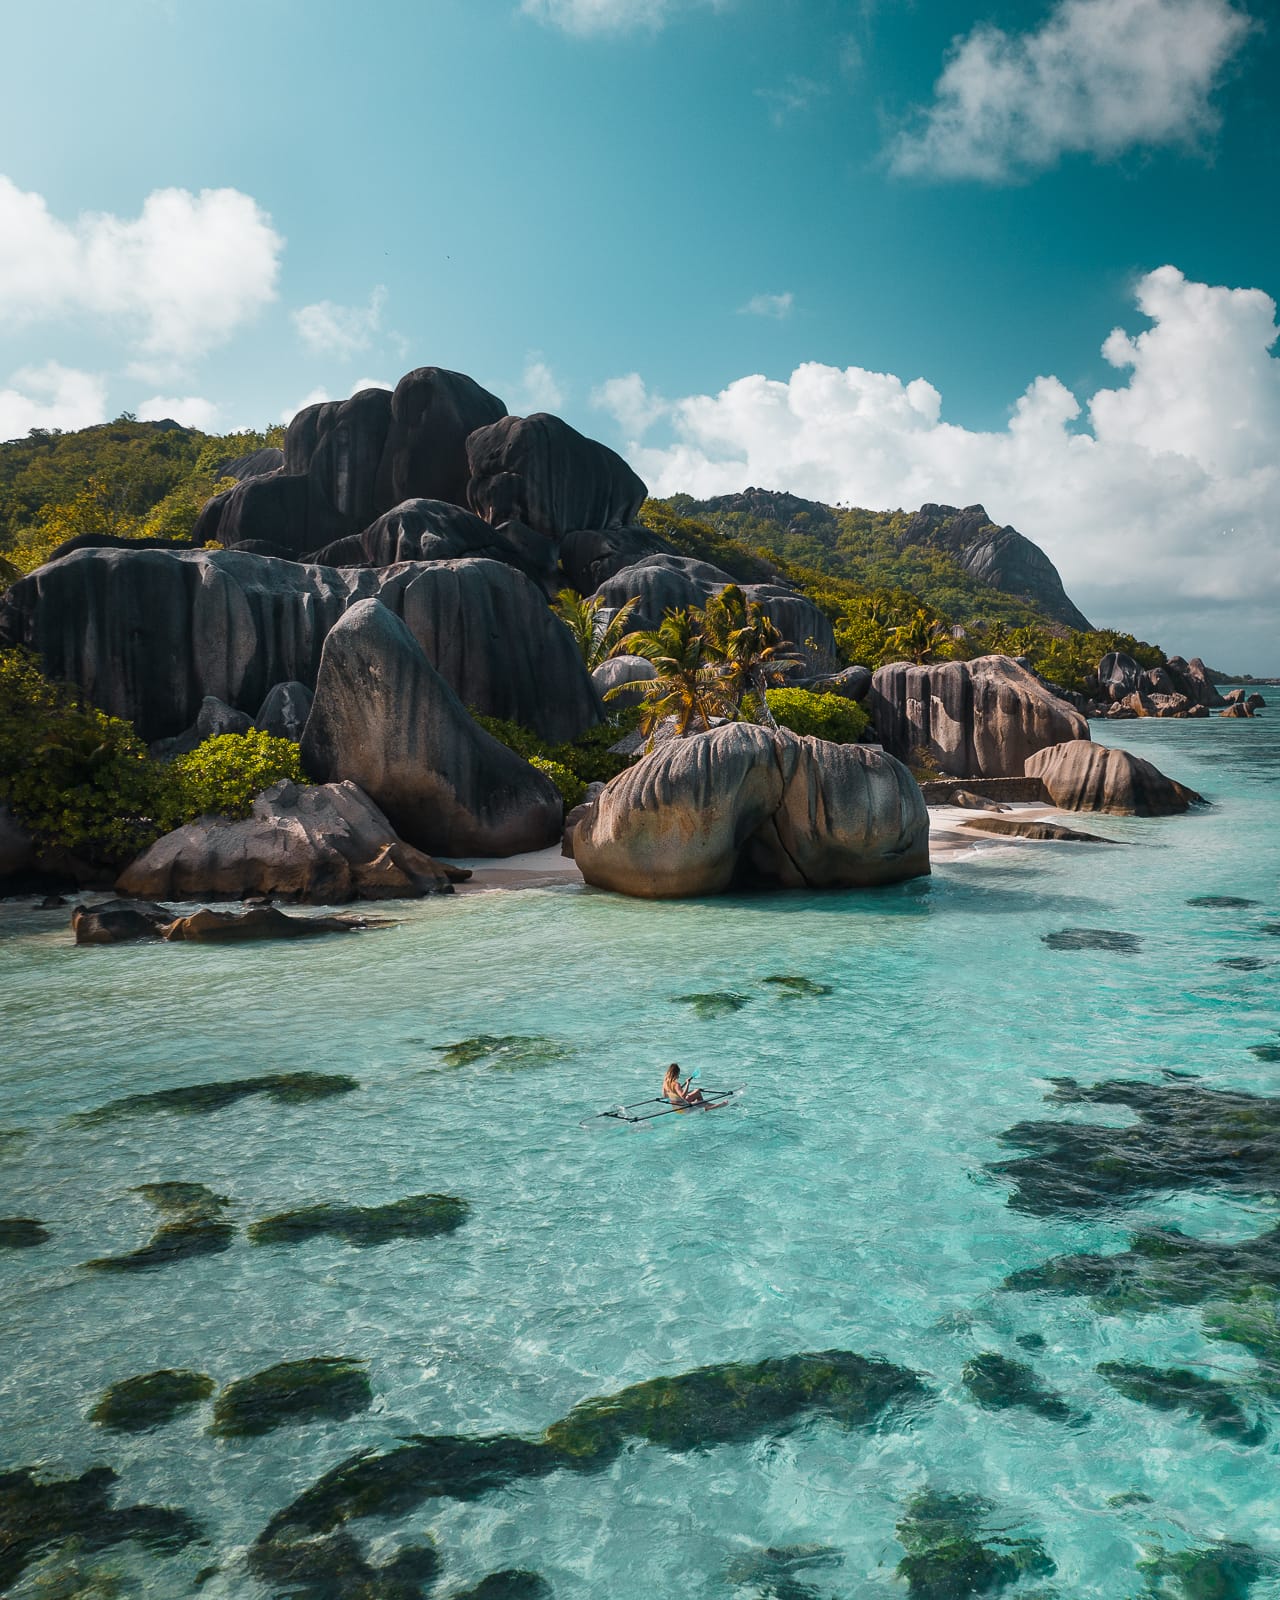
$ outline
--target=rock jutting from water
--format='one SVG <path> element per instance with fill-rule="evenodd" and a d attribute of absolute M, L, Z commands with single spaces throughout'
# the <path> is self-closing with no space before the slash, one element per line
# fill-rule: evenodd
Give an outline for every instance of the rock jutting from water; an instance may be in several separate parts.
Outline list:
<path fill-rule="evenodd" d="M 300 1243 L 318 1237 L 333 1236 L 359 1248 L 369 1247 L 395 1240 L 428 1238 L 453 1232 L 465 1222 L 470 1209 L 466 1201 L 453 1196 L 437 1194 L 414 1195 L 380 1206 L 369 1207 L 324 1203 L 271 1215 L 249 1225 L 246 1233 L 251 1243 L 267 1245 Z"/>
<path fill-rule="evenodd" d="M 1046 842 L 1083 842 L 1113 845 L 1121 842 L 1070 828 L 1060 824 L 1003 817 L 983 817 L 961 820 L 960 826 L 989 834 L 1002 835 Z"/>
<path fill-rule="evenodd" d="M 377 924 L 362 916 L 291 916 L 271 906 L 253 906 L 237 911 L 218 911 L 206 907 L 186 916 L 149 902 L 132 899 L 115 899 L 96 905 L 78 904 L 72 911 L 71 923 L 76 945 L 98 946 L 152 939 L 173 943 L 216 943 L 268 940 L 291 940 L 329 934 L 359 932 Z"/>
<path fill-rule="evenodd" d="M 224 1386 L 215 1403 L 210 1432 L 222 1438 L 256 1437 L 285 1425 L 321 1420 L 343 1420 L 367 1409 L 374 1399 L 364 1362 L 347 1357 L 312 1357 L 280 1363 Z"/>
<path fill-rule="evenodd" d="M 1074 740 L 1042 749 L 1026 758 L 1025 774 L 1043 782 L 1054 805 L 1069 810 L 1143 816 L 1163 816 L 1185 812 L 1192 804 L 1203 804 L 1202 796 L 1161 773 L 1149 762 L 1122 750 Z"/>
<path fill-rule="evenodd" d="M 452 892 L 453 883 L 470 877 L 470 871 L 439 863 L 403 841 L 375 805 L 350 781 L 302 787 L 286 779 L 256 796 L 250 817 L 242 820 L 205 816 L 161 837 L 130 864 L 116 881 L 119 894 L 145 900 L 241 899 L 256 895 L 321 904 Z"/>
<path fill-rule="evenodd" d="M 900 762 L 862 746 L 834 744 L 752 724 L 736 723 L 664 744 L 608 784 L 574 832 L 574 857 L 588 884 L 643 898 L 681 898 L 721 893 L 732 888 L 852 888 L 886 884 L 929 873 L 928 814 L 917 784 Z"/>
<path fill-rule="evenodd" d="M 109 1430 L 125 1432 L 142 1432 L 167 1423 L 209 1398 L 217 1386 L 206 1374 L 191 1371 L 164 1369 L 122 1380 L 109 1386 L 89 1413 L 89 1420 Z"/>

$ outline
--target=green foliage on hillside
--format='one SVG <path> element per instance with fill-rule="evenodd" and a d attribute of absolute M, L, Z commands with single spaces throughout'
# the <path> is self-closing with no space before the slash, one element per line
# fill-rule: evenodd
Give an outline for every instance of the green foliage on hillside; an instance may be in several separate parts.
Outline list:
<path fill-rule="evenodd" d="M 88 532 L 130 538 L 188 538 L 201 504 L 232 481 L 221 477 L 218 468 L 227 460 L 283 440 L 282 427 L 213 435 L 182 427 L 165 428 L 127 418 L 74 432 L 35 429 L 24 438 L 0 445 L 0 587 L 13 578 L 12 570 L 31 571 L 62 541 Z"/>
<path fill-rule="evenodd" d="M 778 724 L 796 733 L 835 743 L 856 743 L 870 724 L 870 717 L 861 705 L 844 697 L 828 693 L 816 693 L 797 688 L 780 687 L 767 690 L 765 697 L 769 710 Z"/>
<path fill-rule="evenodd" d="M 0 800 L 43 846 L 66 849 L 99 865 L 121 863 L 168 830 L 206 813 L 237 817 L 247 815 L 257 792 L 284 777 L 303 781 L 297 745 L 253 730 L 244 735 L 225 735 L 205 742 L 195 751 L 168 764 L 153 759 L 131 725 L 86 703 L 72 687 L 47 680 L 30 654 L 21 650 L 0 650 Z"/>

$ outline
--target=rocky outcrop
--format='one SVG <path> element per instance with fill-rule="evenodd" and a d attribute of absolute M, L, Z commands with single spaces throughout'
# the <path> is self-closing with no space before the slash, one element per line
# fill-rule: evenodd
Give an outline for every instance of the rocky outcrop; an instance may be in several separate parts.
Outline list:
<path fill-rule="evenodd" d="M 238 457 L 226 458 L 215 467 L 215 477 L 232 477 L 238 481 L 265 476 L 281 470 L 284 465 L 284 450 L 278 447 L 263 447 Z"/>
<path fill-rule="evenodd" d="M 174 920 L 174 913 L 159 905 L 134 899 L 114 899 L 91 906 L 77 905 L 71 913 L 71 925 L 77 945 L 105 945 L 161 937 L 163 928 Z"/>
<path fill-rule="evenodd" d="M 86 549 L 37 570 L 0 596 L 0 643 L 33 649 L 49 676 L 73 682 L 101 709 L 133 721 L 148 743 L 189 729 L 207 695 L 253 717 L 274 685 L 293 681 L 313 688 L 326 635 L 352 602 L 375 596 L 405 619 L 463 702 L 487 714 L 519 720 L 552 742 L 575 738 L 600 719 L 600 705 L 572 640 L 532 581 L 508 566 L 488 561 L 407 563 L 380 570 L 323 568 L 226 551 L 120 550 Z"/>
<path fill-rule="evenodd" d="M 1070 740 L 1089 741 L 1087 719 L 1052 693 L 1034 673 L 1005 656 L 985 656 L 972 661 L 915 666 L 897 662 L 876 670 L 868 703 L 880 739 L 887 751 L 912 765 L 935 765 L 944 775 L 964 778 L 1016 776 L 1024 772 L 1028 758 L 1039 750 Z"/>
<path fill-rule="evenodd" d="M 600 529 L 574 530 L 566 535 L 560 547 L 561 570 L 566 585 L 584 596 L 593 593 L 611 576 L 648 556 L 659 554 L 676 555 L 675 549 L 665 540 L 641 524 Z"/>
<path fill-rule="evenodd" d="M 452 892 L 452 883 L 470 876 L 466 870 L 442 865 L 403 841 L 375 805 L 350 781 L 303 788 L 285 779 L 258 796 L 247 820 L 205 816 L 160 838 L 124 869 L 115 885 L 121 895 L 150 900 L 238 900 L 260 896 L 319 904 L 336 904 L 358 899 L 383 899 Z"/>
<path fill-rule="evenodd" d="M 1250 718 L 1254 717 L 1254 710 L 1243 700 L 1228 703 L 1226 708 L 1218 713 L 1221 718 Z"/>
<path fill-rule="evenodd" d="M 705 896 L 738 887 L 843 888 L 891 882 L 929 872 L 927 810 L 911 775 L 892 758 L 859 746 L 837 745 L 747 723 L 735 723 L 661 746 L 607 785 L 573 832 L 573 855 L 588 884 L 646 898 Z"/>
<path fill-rule="evenodd" d="M 1143 816 L 1161 816 L 1185 812 L 1191 804 L 1202 802 L 1202 796 L 1167 777 L 1148 762 L 1125 751 L 1075 740 L 1042 750 L 1027 759 L 1026 775 L 1040 778 L 1047 789 L 1054 805 L 1063 809 Z"/>
<path fill-rule="evenodd" d="M 291 681 L 274 685 L 261 704 L 254 722 L 255 728 L 272 736 L 300 742 L 313 699 L 312 691 L 302 682 Z"/>
<path fill-rule="evenodd" d="M 321 565 L 383 567 L 406 561 L 435 561 L 478 556 L 500 561 L 523 571 L 549 593 L 559 586 L 555 579 L 554 550 L 541 538 L 517 523 L 495 528 L 471 512 L 443 501 L 420 498 L 403 502 L 379 518 L 360 534 L 347 536 L 303 558 Z"/>
<path fill-rule="evenodd" d="M 366 919 L 355 917 L 292 917 L 272 907 L 254 907 L 237 913 L 204 908 L 184 917 L 165 907 L 140 900 L 119 898 L 92 906 L 78 906 L 73 909 L 71 923 L 76 945 L 105 945 L 157 938 L 172 942 L 221 942 L 268 939 L 287 939 L 361 930 L 370 925 Z"/>
<path fill-rule="evenodd" d="M 871 687 L 873 675 L 870 669 L 860 665 L 853 665 L 835 673 L 799 680 L 796 685 L 812 692 L 832 694 L 857 702 L 865 701 Z"/>
<path fill-rule="evenodd" d="M 737 580 L 713 564 L 686 557 L 661 553 L 645 557 L 615 573 L 598 587 L 595 594 L 612 611 L 634 598 L 638 602 L 631 616 L 631 626 L 637 630 L 656 629 L 665 613 L 681 609 L 700 608 L 713 596 Z M 838 656 L 833 629 L 826 615 L 804 595 L 774 583 L 739 584 L 745 600 L 758 603 L 807 664 L 810 674 L 828 674 L 837 663 Z"/>
<path fill-rule="evenodd" d="M 1097 670 L 1100 690 L 1104 698 L 1113 702 L 1120 702 L 1141 689 L 1143 670 L 1137 661 L 1123 652 L 1110 652 L 1102 657 Z"/>
<path fill-rule="evenodd" d="M 296 557 L 362 530 L 401 501 L 425 496 L 465 506 L 469 472 L 466 453 L 467 434 L 505 415 L 503 403 L 464 375 L 425 367 L 403 377 L 394 393 L 381 389 L 362 390 L 346 401 L 315 404 L 295 415 L 286 432 L 281 470 L 265 476 L 252 476 L 206 504 L 195 527 L 195 544 L 214 539 L 229 547 L 262 540 Z"/>
<path fill-rule="evenodd" d="M 151 745 L 151 754 L 160 759 L 169 759 L 192 752 L 205 740 L 227 734 L 241 735 L 249 731 L 254 725 L 253 721 L 246 713 L 238 711 L 213 695 L 207 695 L 203 699 L 194 724 L 182 733 L 173 737 L 157 741 Z"/>
<path fill-rule="evenodd" d="M 422 850 L 448 855 L 504 856 L 546 847 L 560 839 L 563 811 L 558 793 L 548 779 L 478 727 L 443 677 L 433 667 L 408 627 L 381 602 L 370 598 L 353 605 L 326 637 L 313 707 L 302 741 L 303 766 L 321 784 L 349 778 L 374 800 L 402 837 Z"/>
<path fill-rule="evenodd" d="M 1174 692 L 1184 695 L 1192 704 L 1215 710 L 1224 703 L 1221 694 L 1209 678 L 1203 659 L 1196 657 L 1189 662 L 1178 656 L 1168 657 L 1165 670 L 1174 685 Z"/>
<path fill-rule="evenodd" d="M 592 671 L 592 681 L 607 711 L 614 712 L 638 705 L 643 698 L 643 691 L 639 688 L 629 693 L 618 692 L 608 699 L 611 690 L 621 691 L 625 685 L 649 682 L 657 676 L 652 662 L 642 656 L 618 655 L 605 660 Z"/>

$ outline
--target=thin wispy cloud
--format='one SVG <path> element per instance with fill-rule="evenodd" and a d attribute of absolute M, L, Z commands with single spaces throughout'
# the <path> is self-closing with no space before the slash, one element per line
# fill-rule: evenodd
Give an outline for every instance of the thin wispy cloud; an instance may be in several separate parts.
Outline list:
<path fill-rule="evenodd" d="M 366 306 L 346 306 L 327 300 L 304 306 L 292 313 L 292 319 L 299 336 L 308 349 L 316 353 L 349 358 L 369 348 L 380 329 L 382 312 L 387 293 L 384 286 L 378 285 L 373 290 Z"/>
<path fill-rule="evenodd" d="M 158 395 L 141 402 L 135 410 L 139 421 L 174 420 L 186 426 L 205 432 L 215 432 L 221 418 L 221 406 L 201 396 L 167 396 Z"/>
<path fill-rule="evenodd" d="M 784 320 L 790 316 L 794 308 L 794 295 L 790 290 L 779 294 L 761 293 L 755 295 L 739 308 L 739 314 L 756 316 L 778 320 Z"/>
<path fill-rule="evenodd" d="M 540 351 L 531 351 L 527 357 L 518 389 L 518 404 L 525 415 L 539 412 L 557 412 L 564 406 L 566 398 L 564 387 Z"/>
<path fill-rule="evenodd" d="M 645 30 L 657 31 L 673 19 L 696 10 L 724 10 L 733 0 L 521 0 L 520 11 L 525 15 L 574 35 L 584 36 Z"/>
<path fill-rule="evenodd" d="M 53 360 L 39 366 L 20 369 L 10 376 L 11 387 L 0 388 L 0 442 L 23 437 L 34 428 L 72 431 L 106 421 L 106 382 L 104 376 L 66 367 Z"/>
<path fill-rule="evenodd" d="M 191 360 L 228 341 L 243 324 L 274 299 L 284 241 L 256 200 L 234 189 L 203 190 L 197 194 L 181 189 L 156 190 L 147 196 L 137 218 L 124 218 L 108 213 L 86 213 L 68 223 L 54 216 L 41 194 L 23 191 L 7 177 L 0 176 L 0 321 L 14 327 L 55 320 L 96 323 L 98 331 L 127 340 L 151 371 Z"/>
<path fill-rule="evenodd" d="M 764 101 L 769 110 L 770 120 L 777 126 L 781 126 L 790 118 L 807 110 L 817 101 L 829 93 L 829 85 L 803 76 L 789 75 L 781 85 L 756 90 L 757 96 Z"/>
<path fill-rule="evenodd" d="M 1256 25 L 1232 0 L 1059 0 L 1039 30 L 1018 34 L 984 24 L 955 41 L 931 102 L 889 148 L 890 169 L 897 175 L 1004 182 L 1045 169 L 1072 152 L 1110 159 L 1134 147 L 1193 146 L 1217 129 L 1219 117 L 1210 97 Z"/>

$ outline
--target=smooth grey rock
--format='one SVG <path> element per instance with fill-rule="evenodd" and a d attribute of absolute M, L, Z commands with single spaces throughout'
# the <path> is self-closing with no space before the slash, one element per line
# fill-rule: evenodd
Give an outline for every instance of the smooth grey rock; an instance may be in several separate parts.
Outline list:
<path fill-rule="evenodd" d="M 218 464 L 215 470 L 216 476 L 233 478 L 239 481 L 244 481 L 250 478 L 267 476 L 282 469 L 284 462 L 284 451 L 277 447 L 264 447 L 238 457 L 228 458 Z"/>
<path fill-rule="evenodd" d="M 253 720 L 245 713 L 237 710 L 213 695 L 206 695 L 203 699 L 194 724 L 184 732 L 172 738 L 157 741 L 151 745 L 151 754 L 160 759 L 169 759 L 192 752 L 208 739 L 226 734 L 241 735 L 249 731 L 254 725 Z"/>
<path fill-rule="evenodd" d="M 552 782 L 482 730 L 432 665 L 408 627 L 378 600 L 365 600 L 354 604 L 327 636 L 312 710 L 302 741 L 303 763 L 317 782 L 327 783 L 349 778 L 376 802 L 402 837 L 422 850 L 447 855 L 503 856 L 547 847 L 560 839 L 564 808 Z"/>
<path fill-rule="evenodd" d="M 1073 739 L 1089 740 L 1087 718 L 1051 693 L 1037 676 L 1005 656 L 985 656 L 972 661 L 917 666 L 899 662 L 879 668 L 874 675 L 868 704 L 884 749 L 912 765 L 933 765 L 949 777 L 997 777 L 1022 775 L 1028 757 L 1038 750 Z"/>
<path fill-rule="evenodd" d="M 253 725 L 258 729 L 274 737 L 300 742 L 313 699 L 312 691 L 302 682 L 290 681 L 273 685 L 259 709 Z"/>
<path fill-rule="evenodd" d="M 467 441 L 474 431 L 495 423 L 506 415 L 505 403 L 464 374 L 436 367 L 421 367 L 402 377 L 393 395 L 383 477 L 386 509 L 410 499 L 431 498 L 466 507 L 470 469 Z"/>
<path fill-rule="evenodd" d="M 859 746 L 837 745 L 747 723 L 734 723 L 662 745 L 608 784 L 573 832 L 574 857 L 587 883 L 648 899 L 718 894 L 732 887 L 806 888 L 866 886 L 928 873 L 928 815 L 920 790 L 904 767 L 890 757 Z"/>
<path fill-rule="evenodd" d="M 1189 662 L 1178 656 L 1168 657 L 1165 670 L 1173 682 L 1176 692 L 1183 694 L 1194 704 L 1210 709 L 1220 708 L 1224 701 L 1216 686 L 1209 680 L 1203 659 L 1196 657 Z"/>
<path fill-rule="evenodd" d="M 1026 775 L 1041 778 L 1055 805 L 1064 809 L 1144 816 L 1161 816 L 1185 812 L 1190 804 L 1202 802 L 1202 796 L 1166 776 L 1148 762 L 1125 751 L 1075 740 L 1042 750 L 1026 760 Z"/>
<path fill-rule="evenodd" d="M 607 713 L 630 708 L 640 704 L 644 697 L 643 691 L 638 689 L 631 693 L 618 693 L 611 699 L 606 698 L 611 690 L 619 689 L 628 684 L 638 684 L 651 681 L 656 677 L 656 670 L 651 661 L 643 657 L 627 655 L 617 655 L 603 661 L 591 673 L 592 682 L 600 696 Z"/>
<path fill-rule="evenodd" d="M 860 665 L 852 665 L 836 673 L 799 680 L 797 685 L 815 693 L 833 694 L 857 702 L 865 701 L 871 687 L 873 674 L 870 669 Z"/>
<path fill-rule="evenodd" d="M 383 899 L 452 892 L 452 882 L 470 875 L 464 870 L 443 866 L 399 838 L 385 815 L 350 781 L 303 788 L 285 779 L 259 795 L 247 820 L 205 817 L 162 836 L 122 871 L 116 886 L 122 895 L 153 900 L 242 899 L 262 896 L 320 904 L 335 904 L 357 899 Z"/>
<path fill-rule="evenodd" d="M 581 802 L 566 814 L 564 824 L 561 847 L 562 856 L 572 859 L 574 854 L 573 839 L 576 828 L 592 810 L 597 799 L 605 787 L 603 782 L 593 782 L 587 786 L 586 794 Z"/>
<path fill-rule="evenodd" d="M 560 565 L 566 585 L 584 595 L 593 594 L 601 584 L 621 570 L 650 555 L 677 554 L 666 540 L 642 525 L 634 524 L 600 529 L 581 529 L 568 532 L 560 546 Z"/>
<path fill-rule="evenodd" d="M 1141 689 L 1143 670 L 1137 661 L 1124 652 L 1110 652 L 1102 657 L 1098 667 L 1098 678 L 1100 687 L 1106 697 L 1115 702 L 1123 700 Z"/>

